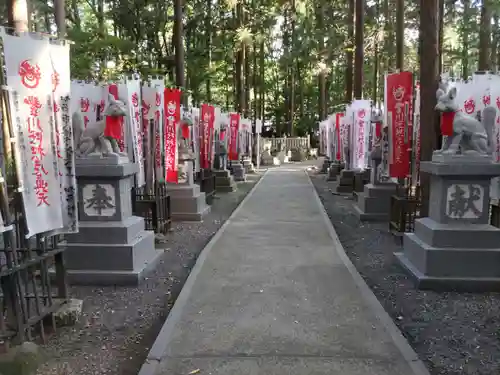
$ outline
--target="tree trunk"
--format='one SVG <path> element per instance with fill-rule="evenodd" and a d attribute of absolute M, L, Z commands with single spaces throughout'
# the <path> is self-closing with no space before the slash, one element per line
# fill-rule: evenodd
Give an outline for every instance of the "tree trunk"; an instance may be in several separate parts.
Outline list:
<path fill-rule="evenodd" d="M 320 68 L 318 75 L 318 88 L 319 92 L 318 109 L 319 119 L 322 120 L 326 118 L 326 73 L 323 68 L 323 64 L 325 63 L 325 54 L 324 35 L 320 32 L 318 35 L 318 55 L 319 59 L 318 64 Z M 324 26 L 323 11 L 324 11 L 323 4 L 322 0 L 318 0 L 315 5 L 316 9 L 316 26 L 318 30 L 323 30 Z"/>
<path fill-rule="evenodd" d="M 431 161 L 432 153 L 437 147 L 437 135 L 439 131 L 436 119 L 436 114 L 434 108 L 436 104 L 436 93 L 438 86 L 438 79 L 439 39 L 438 35 L 439 31 L 439 0 L 421 0 L 420 9 L 420 95 L 421 99 L 420 116 L 421 158 L 422 161 Z M 422 204 L 421 213 L 422 218 L 428 216 L 429 206 L 429 175 L 425 173 L 421 173 Z"/>
<path fill-rule="evenodd" d="M 364 44 L 364 6 L 365 0 L 356 0 L 355 28 L 355 51 L 354 74 L 354 95 L 355 99 L 362 99 L 363 87 Z"/>
<path fill-rule="evenodd" d="M 462 77 L 463 79 L 467 79 L 469 75 L 469 45 L 470 47 L 469 38 L 469 29 L 468 31 L 470 20 L 470 0 L 462 0 L 464 11 L 463 9 L 462 32 L 462 46 L 461 55 Z"/>
<path fill-rule="evenodd" d="M 236 98 L 235 108 L 240 114 L 244 114 L 245 110 L 245 103 L 244 92 L 243 77 L 245 58 L 245 48 L 243 44 L 239 45 L 236 53 L 235 70 L 235 80 Z M 243 5 L 239 1 L 236 6 L 236 23 L 240 29 L 243 25 Z"/>
<path fill-rule="evenodd" d="M 346 53 L 346 79 L 345 77 L 346 88 L 345 93 L 346 91 L 345 102 L 350 104 L 352 100 L 353 88 L 353 62 L 354 40 L 354 18 L 355 0 L 349 0 L 349 5 L 347 15 L 347 24 L 348 32 L 347 36 Z"/>
<path fill-rule="evenodd" d="M 489 58 L 490 54 L 491 44 L 491 17 L 492 13 L 491 4 L 490 5 L 491 0 L 484 0 L 481 9 L 481 17 L 479 31 L 479 48 L 478 71 L 485 71 L 490 70 Z"/>
<path fill-rule="evenodd" d="M 29 20 L 28 11 L 27 0 L 7 0 L 8 26 L 17 32 L 25 32 L 29 30 Z"/>
<path fill-rule="evenodd" d="M 211 23 L 212 19 L 212 0 L 206 0 L 206 11 L 205 24 L 206 42 L 207 64 L 207 71 L 205 84 L 206 88 L 206 99 L 209 104 L 212 100 L 211 91 L 211 69 L 212 47 L 212 27 Z"/>
<path fill-rule="evenodd" d="M 188 98 L 185 85 L 184 62 L 184 41 L 183 18 L 183 0 L 174 0 L 174 37 L 175 59 L 175 82 L 177 87 L 183 90 L 182 97 L 182 103 L 185 108 L 187 107 Z"/>
<path fill-rule="evenodd" d="M 65 0 L 54 0 L 54 8 L 55 20 L 58 31 L 58 34 L 59 38 L 65 38 L 66 34 L 66 23 L 65 4 Z"/>
<path fill-rule="evenodd" d="M 396 68 L 400 71 L 404 71 L 404 53 L 405 25 L 404 14 L 405 0 L 397 0 L 396 7 Z"/>

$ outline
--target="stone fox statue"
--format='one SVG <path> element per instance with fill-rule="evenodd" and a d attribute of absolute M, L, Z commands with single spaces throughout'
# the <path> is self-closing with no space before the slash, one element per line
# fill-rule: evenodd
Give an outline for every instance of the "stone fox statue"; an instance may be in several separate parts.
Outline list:
<path fill-rule="evenodd" d="M 452 154 L 460 153 L 465 154 L 490 154 L 492 151 L 492 136 L 496 113 L 496 109 L 491 106 L 485 108 L 481 117 L 482 121 L 477 120 L 476 118 L 459 111 L 459 108 L 456 102 L 457 91 L 455 87 L 447 90 L 447 85 L 440 85 L 440 88 L 436 91 L 437 102 L 435 109 L 440 112 L 444 113 L 449 112 L 454 112 L 453 124 L 453 136 L 448 136 L 441 149 L 437 153 Z"/>
<path fill-rule="evenodd" d="M 75 149 L 78 156 L 85 156 L 91 153 L 100 153 L 104 156 L 113 153 L 122 155 L 126 154 L 121 153 L 115 139 L 109 140 L 103 135 L 106 127 L 106 116 L 115 117 L 124 117 L 126 114 L 126 107 L 123 102 L 114 98 L 113 95 L 109 94 L 108 101 L 108 105 L 103 114 L 104 115 L 103 119 L 96 122 L 88 124 L 87 128 L 85 128 L 83 118 L 79 112 L 75 112 L 72 117 Z"/>

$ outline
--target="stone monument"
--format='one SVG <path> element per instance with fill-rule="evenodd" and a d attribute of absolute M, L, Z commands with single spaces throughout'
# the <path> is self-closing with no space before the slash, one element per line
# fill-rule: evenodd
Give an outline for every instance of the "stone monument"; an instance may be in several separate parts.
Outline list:
<path fill-rule="evenodd" d="M 206 203 L 205 193 L 201 192 L 199 185 L 194 183 L 194 179 L 193 170 L 195 157 L 187 144 L 187 140 L 183 139 L 178 144 L 178 160 L 179 180 L 179 184 L 167 184 L 167 190 L 171 197 L 171 218 L 175 221 L 201 221 L 205 215 L 210 212 L 210 207 Z"/>
<path fill-rule="evenodd" d="M 455 102 L 456 89 L 446 91 L 439 89 L 437 93 L 438 100 L 436 110 L 452 115 L 452 133 L 445 142 L 442 149 L 434 152 L 431 162 L 421 162 L 421 170 L 431 175 L 429 216 L 416 220 L 414 233 L 405 234 L 403 252 L 395 254 L 400 263 L 408 270 L 420 288 L 427 289 L 480 291 L 500 289 L 500 229 L 489 225 L 490 182 L 492 177 L 500 176 L 500 164 L 492 163 L 491 152 L 491 136 L 496 110 L 492 107 L 485 108 L 482 114 L 482 122 L 461 112 Z"/>
<path fill-rule="evenodd" d="M 79 233 L 66 235 L 66 264 L 70 283 L 104 285 L 136 285 L 141 281 L 148 270 L 154 266 L 162 253 L 155 250 L 153 231 L 144 231 L 144 218 L 132 215 L 131 190 L 134 176 L 138 171 L 138 165 L 129 161 L 126 154 L 119 152 L 117 145 L 104 137 L 105 119 L 89 125 L 85 130 L 80 113 L 75 113 L 73 117 L 74 141 L 77 156 L 76 161 L 76 172 L 78 188 Z M 110 95 L 109 105 L 104 114 L 106 116 L 121 117 L 125 115 L 125 105 Z"/>
<path fill-rule="evenodd" d="M 356 215 L 362 220 L 369 221 L 388 221 L 390 218 L 390 206 L 391 196 L 396 194 L 397 184 L 385 180 L 382 175 L 382 154 L 383 132 L 387 131 L 387 127 L 384 131 L 380 130 L 380 134 L 376 133 L 374 145 L 370 153 L 371 165 L 371 170 L 370 183 L 365 185 L 363 192 L 357 193 L 357 202 L 355 206 Z M 376 126 L 381 126 L 380 120 L 377 116 Z"/>
<path fill-rule="evenodd" d="M 217 163 L 216 168 L 214 172 L 216 177 L 216 190 L 223 192 L 232 192 L 237 190 L 237 187 L 233 177 L 230 172 L 227 168 L 227 150 L 224 133 L 226 132 L 225 128 L 222 128 L 221 131 L 222 136 L 217 139 L 216 144 L 216 159 Z"/>

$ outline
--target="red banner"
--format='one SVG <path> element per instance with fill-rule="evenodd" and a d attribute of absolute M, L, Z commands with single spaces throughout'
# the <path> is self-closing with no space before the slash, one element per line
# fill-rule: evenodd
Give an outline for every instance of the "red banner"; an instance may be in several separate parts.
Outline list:
<path fill-rule="evenodd" d="M 104 136 L 110 137 L 116 140 L 120 149 L 120 151 L 124 151 L 125 140 L 124 133 L 123 121 L 123 117 L 116 117 L 106 116 L 105 118 L 106 124 L 104 134 Z M 118 97 L 118 86 L 115 84 L 110 84 L 108 91 L 117 101 Z M 103 112 L 104 108 L 100 108 Z M 105 113 L 101 113 L 102 116 Z"/>
<path fill-rule="evenodd" d="M 336 141 L 337 145 L 336 146 L 336 160 L 339 161 L 341 160 L 341 145 L 340 128 L 340 124 L 341 120 L 344 115 L 343 113 L 336 113 L 336 120 L 335 127 Z"/>
<path fill-rule="evenodd" d="M 200 158 L 201 166 L 204 170 L 210 168 L 211 160 L 211 139 L 213 131 L 215 111 L 215 109 L 213 106 L 206 104 L 202 104 L 201 109 L 201 116 L 200 131 L 201 136 L 200 151 Z"/>
<path fill-rule="evenodd" d="M 240 116 L 238 113 L 230 113 L 230 128 L 229 151 L 229 160 L 234 161 L 238 161 L 238 132 L 239 128 Z"/>
<path fill-rule="evenodd" d="M 388 119 L 392 125 L 391 132 L 392 160 L 389 168 L 390 176 L 396 178 L 406 178 L 410 173 L 410 155 L 412 132 L 412 112 L 413 90 L 413 76 L 411 72 L 400 72 L 402 73 L 389 74 L 386 81 L 387 99 L 387 115 Z"/>
<path fill-rule="evenodd" d="M 177 89 L 172 89 L 166 88 L 164 92 L 164 102 L 165 124 L 165 170 L 166 182 L 173 183 L 178 183 L 177 158 L 176 159 L 177 153 L 177 127 L 180 120 L 180 111 L 181 91 Z"/>

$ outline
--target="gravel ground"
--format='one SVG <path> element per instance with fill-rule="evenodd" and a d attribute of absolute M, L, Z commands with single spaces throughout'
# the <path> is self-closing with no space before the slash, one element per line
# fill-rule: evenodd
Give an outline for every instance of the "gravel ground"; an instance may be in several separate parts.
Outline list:
<path fill-rule="evenodd" d="M 114 287 L 71 287 L 71 298 L 84 299 L 82 323 L 77 326 L 61 328 L 42 348 L 46 361 L 38 370 L 37 375 L 99 375 L 103 374 L 116 375 L 136 375 L 157 335 L 199 254 L 205 245 L 227 219 L 239 203 L 244 198 L 260 177 L 256 175 L 249 175 L 249 181 L 245 183 L 238 183 L 238 191 L 230 194 L 220 194 L 213 204 L 211 212 L 202 223 L 173 223 L 173 230 L 168 236 L 166 243 L 158 245 L 165 251 L 162 259 L 154 272 L 141 286 L 136 288 Z"/>
<path fill-rule="evenodd" d="M 354 214 L 353 201 L 342 196 L 334 195 L 329 191 L 333 184 L 326 181 L 324 175 L 311 173 L 311 179 L 321 199 L 347 254 L 362 276 L 398 326 L 411 345 L 425 363 L 432 375 L 500 375 L 500 293 L 475 294 L 469 293 L 441 293 L 415 290 L 414 286 L 395 260 L 393 253 L 401 250 L 401 246 L 388 231 L 388 223 L 361 223 Z"/>

